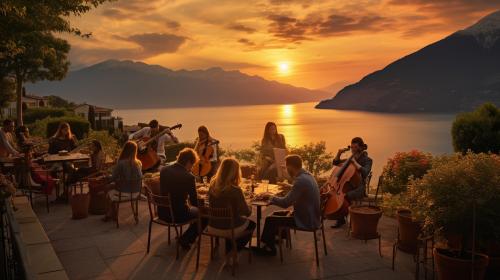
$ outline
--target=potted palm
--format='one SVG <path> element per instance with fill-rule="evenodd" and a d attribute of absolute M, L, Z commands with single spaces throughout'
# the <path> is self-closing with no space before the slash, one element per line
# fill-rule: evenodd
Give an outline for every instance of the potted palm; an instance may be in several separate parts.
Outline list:
<path fill-rule="evenodd" d="M 438 158 L 433 162 L 433 167 L 421 179 L 413 180 L 409 183 L 410 194 L 417 203 L 412 213 L 424 220 L 424 229 L 429 232 L 433 232 L 446 242 L 434 249 L 434 257 L 438 279 L 484 279 L 486 268 L 489 262 L 489 256 L 478 252 L 480 248 L 490 241 L 500 237 L 500 229 L 497 224 L 500 219 L 500 213 L 492 210 L 492 206 L 500 204 L 500 159 L 497 155 L 468 153 L 464 155 L 457 154 Z"/>

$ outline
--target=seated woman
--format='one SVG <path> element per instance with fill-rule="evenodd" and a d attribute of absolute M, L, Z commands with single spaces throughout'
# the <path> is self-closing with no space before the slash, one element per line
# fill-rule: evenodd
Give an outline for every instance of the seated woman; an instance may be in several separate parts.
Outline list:
<path fill-rule="evenodd" d="M 237 250 L 244 248 L 251 238 L 257 224 L 247 218 L 251 215 L 251 207 L 248 206 L 245 200 L 242 189 L 239 186 L 241 179 L 240 165 L 236 160 L 227 158 L 223 161 L 215 176 L 210 183 L 209 196 L 209 203 L 210 207 L 219 208 L 226 208 L 231 207 L 234 221 L 234 233 L 236 240 Z M 226 240 L 226 253 L 232 252 L 232 245 L 229 238 L 231 237 L 231 229 L 228 223 L 215 220 L 209 222 L 208 232 L 218 233 L 224 236 L 229 236 Z"/>
<path fill-rule="evenodd" d="M 207 127 L 205 126 L 200 126 L 198 129 L 198 137 L 195 142 L 195 146 L 194 149 L 197 153 L 201 161 L 208 160 L 210 163 L 211 168 L 206 176 L 210 179 L 214 176 L 217 170 L 219 164 L 218 147 L 219 141 L 215 139 L 211 136 Z M 193 170 L 195 176 L 202 177 Z M 198 172 L 201 172 L 200 166 L 194 168 L 198 168 Z"/>
<path fill-rule="evenodd" d="M 33 158 L 34 154 L 32 149 L 33 147 L 33 142 L 30 138 L 29 130 L 26 126 L 21 126 L 16 129 L 16 136 L 18 144 L 24 154 L 26 166 L 30 172 L 31 177 L 34 182 L 41 185 L 43 189 L 43 192 L 50 195 L 52 191 L 55 186 L 56 182 L 52 176 L 50 175 L 48 170 L 44 170 L 38 163 L 33 162 Z"/>
<path fill-rule="evenodd" d="M 277 182 L 278 172 L 274 155 L 274 148 L 286 149 L 286 144 L 284 135 L 278 133 L 276 124 L 272 122 L 268 122 L 265 127 L 264 135 L 261 144 L 261 149 L 259 163 L 259 179 L 264 180 L 269 180 L 269 182 L 273 184 Z"/>
<path fill-rule="evenodd" d="M 82 167 L 75 169 L 68 180 L 70 183 L 74 183 L 83 178 L 88 177 L 95 176 L 99 174 L 104 168 L 106 156 L 102 148 L 101 143 L 97 140 L 92 140 L 90 147 L 90 167 Z"/>
<path fill-rule="evenodd" d="M 70 126 L 67 122 L 61 122 L 54 136 L 49 139 L 49 145 L 48 154 L 56 154 L 63 150 L 70 152 L 77 147 L 77 142 L 76 137 L 72 134 Z"/>
<path fill-rule="evenodd" d="M 142 187 L 142 164 L 137 158 L 137 144 L 131 141 L 127 141 L 124 146 L 112 174 L 112 180 L 113 182 L 110 187 L 110 190 L 107 195 L 106 215 L 103 219 L 103 221 L 107 221 L 111 219 L 116 220 L 117 218 L 115 209 L 113 206 L 113 202 L 118 202 L 120 191 L 121 193 L 121 199 L 124 200 L 134 198 L 139 195 Z"/>

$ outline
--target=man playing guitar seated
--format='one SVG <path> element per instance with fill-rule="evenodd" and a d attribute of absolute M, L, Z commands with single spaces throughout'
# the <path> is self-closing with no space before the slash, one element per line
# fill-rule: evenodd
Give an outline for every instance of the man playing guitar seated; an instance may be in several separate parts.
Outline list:
<path fill-rule="evenodd" d="M 165 147 L 165 143 L 173 142 L 174 143 L 178 143 L 178 139 L 174 136 L 168 128 L 165 129 L 169 130 L 161 136 L 155 141 L 151 142 L 152 148 L 156 150 L 157 154 L 160 157 L 162 165 L 166 161 Z M 145 127 L 130 135 L 128 140 L 139 140 L 146 137 L 151 138 L 160 133 L 160 129 L 159 124 L 157 120 L 151 120 L 148 127 Z"/>

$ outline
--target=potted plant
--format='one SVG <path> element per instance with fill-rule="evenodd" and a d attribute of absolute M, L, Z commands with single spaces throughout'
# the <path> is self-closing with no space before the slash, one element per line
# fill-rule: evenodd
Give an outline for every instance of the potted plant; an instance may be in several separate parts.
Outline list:
<path fill-rule="evenodd" d="M 380 237 L 377 229 L 378 225 L 378 222 L 382 215 L 382 211 L 380 207 L 374 206 L 350 206 L 349 211 L 351 227 L 351 236 L 358 239 L 365 240 L 375 239 Z"/>
<path fill-rule="evenodd" d="M 434 249 L 434 256 L 438 279 L 472 279 L 483 279 L 489 260 L 487 255 L 478 253 L 478 249 L 488 242 L 500 236 L 500 229 L 497 224 L 500 219 L 500 212 L 492 211 L 492 206 L 500 204 L 500 159 L 497 155 L 468 153 L 441 157 L 434 160 L 432 168 L 420 179 L 412 180 L 409 185 L 409 195 L 416 204 L 412 213 L 424 221 L 424 230 L 435 233 L 439 237 L 446 241 L 459 238 L 459 243 L 451 247 L 446 244 Z"/>

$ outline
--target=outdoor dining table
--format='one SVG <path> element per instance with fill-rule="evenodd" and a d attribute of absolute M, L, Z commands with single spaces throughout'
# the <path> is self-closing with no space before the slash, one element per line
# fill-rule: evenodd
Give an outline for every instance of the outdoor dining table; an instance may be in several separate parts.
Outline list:
<path fill-rule="evenodd" d="M 258 247 L 260 247 L 261 224 L 262 214 L 262 208 L 265 207 L 270 206 L 270 200 L 256 200 L 254 196 L 264 193 L 268 193 L 271 195 L 275 195 L 281 193 L 282 191 L 279 185 L 273 184 L 255 183 L 253 189 L 251 184 L 247 183 L 243 183 L 241 186 L 243 190 L 249 190 L 252 189 L 252 196 L 251 196 L 246 200 L 250 200 L 250 205 L 256 207 L 256 242 Z M 199 194 L 199 200 L 205 203 L 209 201 L 207 198 L 208 194 Z M 202 188 L 200 187 L 209 188 L 205 184 L 198 183 L 196 188 Z M 248 191 L 244 191 L 245 196 L 249 194 Z"/>
<path fill-rule="evenodd" d="M 59 163 L 63 163 L 62 173 L 63 191 L 66 190 L 66 182 L 65 177 L 66 173 L 66 169 L 64 165 L 65 162 L 87 161 L 91 159 L 90 158 L 89 155 L 80 153 L 70 153 L 62 155 L 58 154 L 52 154 L 46 155 L 43 159 L 44 163 L 50 164 Z"/>

